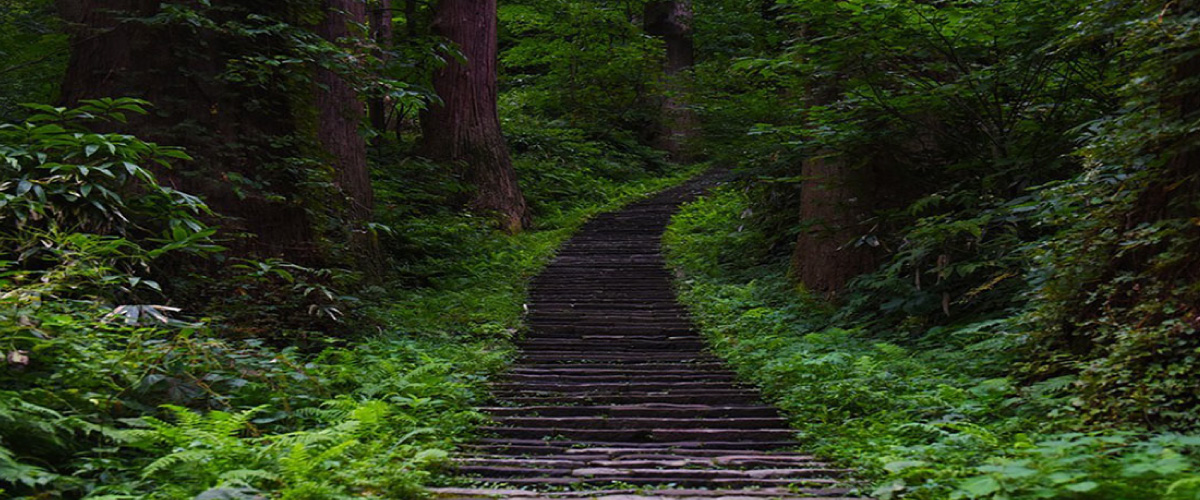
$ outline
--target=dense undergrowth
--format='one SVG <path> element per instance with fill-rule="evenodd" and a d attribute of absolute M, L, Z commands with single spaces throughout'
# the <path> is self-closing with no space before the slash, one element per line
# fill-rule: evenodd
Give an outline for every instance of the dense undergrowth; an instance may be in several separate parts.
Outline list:
<path fill-rule="evenodd" d="M 144 103 L 130 100 L 95 101 L 75 110 L 36 106 L 27 121 L 3 128 L 3 238 L 17 250 L 5 253 L 0 278 L 0 349 L 5 355 L 0 404 L 0 494 L 18 498 L 257 498 L 262 494 L 291 499 L 421 496 L 422 486 L 483 417 L 471 409 L 484 398 L 484 383 L 512 355 L 508 340 L 519 328 L 526 283 L 585 218 L 681 181 L 696 170 L 668 166 L 644 149 L 624 152 L 610 144 L 583 139 L 580 131 L 541 124 L 512 130 L 532 150 L 517 159 L 538 219 L 537 229 L 513 236 L 497 232 L 489 219 L 453 209 L 454 177 L 445 170 L 414 160 L 380 175 L 382 246 L 399 265 L 386 282 L 366 283 L 345 270 L 309 268 L 273 259 L 225 258 L 217 235 L 200 217 L 207 212 L 203 201 L 158 185 L 147 164 L 187 161 L 186 154 L 126 135 L 90 133 L 88 124 L 143 112 Z M 156 279 L 159 267 L 191 264 L 220 269 L 219 296 L 191 304 L 171 300 Z M 172 283 L 172 291 L 186 290 L 194 276 Z"/>
<path fill-rule="evenodd" d="M 856 468 L 870 487 L 863 491 L 878 498 L 930 498 L 1194 499 L 1200 494 L 1200 436 L 1148 430 L 1137 425 L 1099 426 L 1084 419 L 1090 408 L 1080 407 L 1073 376 L 1031 380 L 1018 368 L 1036 337 L 1029 329 L 1036 307 L 1025 305 L 1014 313 L 930 328 L 914 335 L 914 325 L 884 324 L 853 313 L 855 300 L 873 292 L 866 282 L 852 289 L 843 308 L 799 291 L 787 275 L 788 257 L 768 250 L 769 235 L 746 220 L 753 207 L 745 190 L 729 187 L 687 206 L 673 220 L 666 241 L 670 262 L 681 272 L 681 296 L 719 354 L 731 361 L 744 378 L 756 384 L 791 418 L 803 441 L 819 453 Z"/>
<path fill-rule="evenodd" d="M 560 243 L 588 217 L 682 181 L 700 169 L 669 165 L 640 132 L 654 121 L 660 48 L 628 21 L 629 10 L 579 4 L 566 18 L 555 0 L 505 2 L 502 17 L 499 115 L 534 225 L 516 236 L 499 232 L 491 215 L 466 210 L 471 191 L 459 166 L 428 162 L 417 154 L 419 111 L 437 100 L 430 77 L 458 52 L 429 30 L 433 2 L 391 10 L 392 37 L 329 41 L 314 31 L 329 2 L 155 2 L 121 17 L 117 27 L 73 38 L 73 30 L 98 19 L 67 19 L 87 2 L 19 0 L 0 6 L 0 235 L 0 498 L 73 499 L 279 498 L 283 499 L 414 498 L 438 472 L 448 453 L 483 417 L 471 409 L 484 398 L 483 384 L 512 357 L 510 339 L 520 330 L 526 281 L 546 263 Z M 336 167 L 317 140 L 314 75 L 330 70 L 353 85 L 359 99 L 381 105 L 359 129 L 370 160 L 375 216 L 354 220 L 344 208 L 349 197 L 332 178 Z M 135 85 L 154 102 L 112 96 L 62 108 L 64 88 L 105 83 L 71 74 L 80 45 L 119 37 L 153 37 L 128 49 L 143 61 L 164 46 L 162 67 L 185 68 L 145 80 L 183 85 Z M 173 189 L 182 180 L 216 189 L 220 199 L 205 200 Z M 256 227 L 248 219 L 277 221 Z"/>

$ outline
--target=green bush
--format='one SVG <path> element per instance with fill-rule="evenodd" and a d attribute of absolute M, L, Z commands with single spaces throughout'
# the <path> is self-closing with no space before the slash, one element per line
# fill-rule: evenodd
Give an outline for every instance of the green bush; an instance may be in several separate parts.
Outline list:
<path fill-rule="evenodd" d="M 1017 370 L 1029 338 L 1027 320 L 1020 316 L 1003 316 L 942 326 L 892 325 L 889 329 L 870 316 L 844 313 L 854 305 L 854 295 L 840 309 L 822 300 L 802 294 L 787 277 L 787 256 L 764 252 L 762 228 L 746 221 L 750 200 L 743 190 L 732 186 L 686 206 L 674 218 L 665 240 L 669 261 L 678 271 L 681 296 L 718 354 L 730 361 L 743 379 L 755 384 L 790 417 L 803 442 L 816 452 L 855 469 L 872 497 L 922 499 L 966 498 L 1009 499 L 1037 498 L 1092 499 L 1196 498 L 1197 437 L 1133 427 L 1127 430 L 1097 428 L 1084 420 L 1086 409 L 1075 406 L 1077 377 L 1065 375 L 1028 383 Z"/>

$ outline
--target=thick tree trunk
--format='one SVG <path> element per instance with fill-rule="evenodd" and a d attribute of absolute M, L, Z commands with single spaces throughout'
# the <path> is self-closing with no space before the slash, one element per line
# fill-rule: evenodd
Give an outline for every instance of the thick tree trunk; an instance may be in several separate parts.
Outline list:
<path fill-rule="evenodd" d="M 1164 220 L 1175 218 L 1195 220 L 1200 209 L 1200 147 L 1195 146 L 1200 140 L 1200 131 L 1193 128 L 1182 136 L 1173 139 L 1169 159 L 1144 190 L 1126 218 L 1126 231 L 1133 232 L 1144 226 L 1157 224 Z M 1179 61 L 1172 69 L 1168 86 L 1175 94 L 1166 98 L 1162 106 L 1168 117 L 1176 123 L 1189 124 L 1200 120 L 1200 78 L 1200 59 L 1193 44 L 1191 55 Z M 1152 266 L 1151 262 L 1161 254 L 1162 248 L 1154 247 L 1150 252 L 1122 252 L 1125 262 L 1118 261 L 1118 268 L 1135 269 L 1140 273 Z M 1181 0 L 1173 4 L 1168 12 L 1174 16 L 1185 16 L 1200 8 L 1200 0 Z M 1200 279 L 1200 254 L 1189 252 L 1192 256 L 1181 270 L 1190 282 Z M 1189 225 L 1190 237 L 1200 241 L 1200 225 Z M 1176 55 L 1187 49 L 1176 49 Z"/>
<path fill-rule="evenodd" d="M 433 32 L 448 39 L 459 47 L 467 61 L 452 60 L 434 75 L 434 87 L 443 104 L 432 105 L 423 117 L 423 154 L 433 159 L 461 164 L 467 181 L 477 188 L 470 206 L 475 211 L 496 215 L 505 231 L 518 232 L 528 223 L 529 215 L 501 130 L 497 110 L 497 0 L 440 0 L 435 7 Z"/>
<path fill-rule="evenodd" d="M 817 157 L 805 160 L 802 166 L 802 177 L 800 219 L 804 229 L 798 237 L 792 260 L 792 275 L 810 291 L 829 296 L 840 291 L 850 279 L 872 269 L 876 262 L 870 246 L 859 244 L 858 239 L 863 233 L 862 221 L 868 217 L 870 205 L 865 195 L 869 188 L 860 174 L 847 166 L 842 159 Z"/>
<path fill-rule="evenodd" d="M 358 221 L 370 220 L 373 209 L 373 196 L 366 157 L 365 143 L 358 130 L 363 117 L 363 107 L 354 88 L 338 75 L 328 70 L 318 69 L 316 80 L 318 86 L 316 100 L 319 116 L 318 138 L 323 148 L 331 157 L 334 167 L 334 181 L 348 199 L 348 212 L 351 218 Z M 315 31 L 324 38 L 334 42 L 351 36 L 350 23 L 366 23 L 366 5 L 360 0 L 325 0 L 325 18 Z"/>
<path fill-rule="evenodd" d="M 56 4 L 60 14 L 70 26 L 73 37 L 71 55 L 61 90 L 62 102 L 75 105 L 79 100 L 100 97 L 115 97 L 124 92 L 130 87 L 131 74 L 142 69 L 138 63 L 152 51 L 159 52 L 150 43 L 145 25 L 131 22 L 122 22 L 121 17 L 138 17 L 150 15 L 157 11 L 158 2 L 146 0 L 112 0 L 100 8 L 87 0 L 57 0 Z"/>
<path fill-rule="evenodd" d="M 414 37 L 419 33 L 419 22 L 417 18 L 417 0 L 404 0 L 405 26 L 407 36 Z"/>
<path fill-rule="evenodd" d="M 688 107 L 682 96 L 686 92 L 688 84 L 686 71 L 694 65 L 694 48 L 692 23 L 693 15 L 691 0 L 675 0 L 649 3 L 645 6 L 645 29 L 649 35 L 663 37 L 666 47 L 666 54 L 664 70 L 666 77 L 664 87 L 667 93 L 662 99 L 661 108 L 663 123 L 662 129 L 657 134 L 658 147 L 666 151 L 677 161 L 691 161 L 693 155 L 687 146 L 698 130 L 698 119 L 694 111 Z"/>
<path fill-rule="evenodd" d="M 138 20 L 158 14 L 163 4 L 160 0 L 57 0 L 58 7 L 72 34 L 72 52 L 61 92 L 63 105 L 73 105 L 84 99 L 130 96 L 145 99 L 156 105 L 153 114 L 133 118 L 120 129 L 160 143 L 183 146 L 196 159 L 173 170 L 158 170 L 159 180 L 178 189 L 202 196 L 221 217 L 222 227 L 230 233 L 253 233 L 255 238 L 240 238 L 231 244 L 234 251 L 284 256 L 298 262 L 313 262 L 316 255 L 311 220 L 300 203 L 300 188 L 280 178 L 267 177 L 279 199 L 239 191 L 235 177 L 252 178 L 266 165 L 292 153 L 272 144 L 273 138 L 294 134 L 296 119 L 289 96 L 263 93 L 256 89 L 236 89 L 218 77 L 224 70 L 233 42 L 209 31 L 168 24 L 146 23 Z M 249 110 L 245 102 L 251 96 L 261 107 Z"/>
<path fill-rule="evenodd" d="M 370 6 L 369 23 L 372 39 L 376 45 L 383 49 L 391 48 L 393 35 L 392 13 L 392 4 L 391 0 L 377 0 Z M 381 96 L 369 98 L 368 105 L 368 113 L 372 127 L 380 134 L 386 133 L 388 126 L 388 119 L 387 100 Z"/>

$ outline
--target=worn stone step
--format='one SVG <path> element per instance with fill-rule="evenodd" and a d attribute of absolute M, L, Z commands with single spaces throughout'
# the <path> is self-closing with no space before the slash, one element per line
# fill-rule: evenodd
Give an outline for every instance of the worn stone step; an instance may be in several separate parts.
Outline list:
<path fill-rule="evenodd" d="M 648 277 L 636 278 L 620 276 L 607 276 L 586 278 L 566 276 L 554 279 L 546 279 L 535 281 L 530 284 L 530 293 L 534 294 L 560 290 L 577 291 L 594 291 L 598 289 L 631 290 L 670 291 L 674 288 L 662 277 Z"/>
<path fill-rule="evenodd" d="M 839 474 L 844 473 L 844 469 L 834 469 L 823 463 L 817 462 L 808 457 L 777 457 L 773 458 L 755 457 L 701 457 L 669 456 L 629 456 L 617 458 L 599 458 L 564 455 L 555 455 L 553 458 L 506 457 L 502 456 L 457 458 L 453 461 L 458 465 L 479 466 L 544 468 L 574 469 L 603 467 L 612 468 L 706 468 L 719 467 L 742 468 L 773 468 L 778 469 L 802 467 L 807 468 L 837 470 Z"/>
<path fill-rule="evenodd" d="M 492 383 L 492 387 L 502 393 L 509 392 L 539 392 L 607 394 L 614 393 L 662 392 L 691 391 L 736 391 L 744 388 L 731 382 L 721 381 L 648 382 L 636 381 L 610 382 L 584 382 L 548 381 L 517 381 L 515 382 Z"/>
<path fill-rule="evenodd" d="M 608 489 L 596 491 L 586 490 L 539 491 L 526 489 L 470 488 L 453 487 L 455 488 L 433 488 L 429 491 L 439 498 L 448 499 L 475 499 L 518 498 L 524 500 L 555 499 L 573 499 L 586 498 L 590 500 L 756 500 L 767 499 L 790 500 L 857 500 L 839 496 L 848 493 L 847 489 L 793 489 L 782 487 L 773 487 L 749 489 L 692 489 L 676 488 Z"/>
<path fill-rule="evenodd" d="M 651 325 L 646 327 L 609 326 L 568 326 L 545 329 L 536 327 L 519 340 L 518 344 L 540 347 L 567 346 L 576 347 L 580 346 L 597 347 L 612 345 L 616 347 L 627 346 L 643 346 L 651 348 L 666 344 L 694 344 L 701 350 L 708 348 L 701 338 L 688 327 L 664 327 Z"/>
<path fill-rule="evenodd" d="M 711 439 L 744 442 L 762 441 L 766 442 L 787 440 L 793 438 L 795 433 L 790 429 L 749 429 L 701 428 L 656 428 L 652 427 L 640 428 L 608 429 L 561 427 L 515 427 L 483 426 L 480 431 L 499 437 L 521 439 L 561 437 L 567 439 L 614 443 L 661 443 Z"/>
<path fill-rule="evenodd" d="M 613 484 L 690 486 L 697 487 L 750 487 L 783 486 L 796 488 L 799 492 L 812 495 L 817 491 L 827 492 L 832 496 L 838 496 L 850 493 L 848 489 L 832 488 L 840 482 L 834 479 L 816 478 L 782 479 L 774 478 L 755 479 L 751 478 L 707 477 L 630 477 L 618 473 L 611 476 L 536 477 L 478 477 L 473 479 L 479 483 L 542 486 L 595 485 Z M 804 492 L 806 487 L 810 488 L 808 492 Z"/>
<path fill-rule="evenodd" d="M 717 359 L 710 354 L 702 352 L 678 352 L 644 351 L 608 353 L 591 353 L 572 350 L 553 351 L 548 349 L 535 352 L 523 353 L 522 359 L 529 360 L 578 363 L 579 362 L 626 362 L 630 363 L 639 362 L 647 363 L 656 362 L 674 362 L 713 361 Z"/>
<path fill-rule="evenodd" d="M 551 354 L 572 360 L 589 359 L 604 355 L 613 356 L 650 356 L 661 353 L 669 356 L 676 357 L 683 355 L 700 356 L 705 355 L 706 346 L 697 342 L 659 343 L 640 343 L 636 345 L 628 345 L 614 344 L 599 346 L 591 346 L 566 339 L 562 343 L 544 342 L 529 344 L 518 343 L 524 354 L 531 356 Z"/>
<path fill-rule="evenodd" d="M 604 374 L 588 373 L 576 375 L 566 374 L 555 374 L 552 379 L 558 383 L 626 383 L 630 382 L 653 383 L 702 382 L 732 382 L 736 379 L 732 374 L 714 373 L 693 373 L 682 374 L 625 373 L 615 374 Z M 541 373 L 533 374 L 509 373 L 503 376 L 503 380 L 513 383 L 541 383 L 548 378 L 547 374 Z"/>
<path fill-rule="evenodd" d="M 697 334 L 691 332 L 679 334 L 651 333 L 591 334 L 549 332 L 535 330 L 528 333 L 522 340 L 546 343 L 558 342 L 585 345 L 622 344 L 628 342 L 678 342 L 682 343 L 695 342 L 703 342 Z"/>
<path fill-rule="evenodd" d="M 569 333 L 579 335 L 594 335 L 598 334 L 615 335 L 666 335 L 670 336 L 695 335 L 693 327 L 689 324 L 670 323 L 664 324 L 643 323 L 632 325 L 530 325 L 539 333 Z M 693 341 L 699 343 L 699 337 L 695 336 Z"/>
<path fill-rule="evenodd" d="M 677 479 L 686 479 L 694 481 L 725 479 L 739 479 L 747 481 L 786 479 L 799 483 L 837 484 L 835 478 L 844 474 L 846 470 L 827 468 L 793 468 L 737 469 L 724 468 L 714 469 L 676 468 L 605 467 L 531 467 L 492 465 L 475 465 L 463 464 L 456 467 L 458 473 L 495 478 L 560 478 L 564 477 L 605 478 L 623 477 L 633 479 L 657 479 L 666 482 Z"/>
<path fill-rule="evenodd" d="M 612 371 L 617 370 L 631 373 L 636 371 L 655 372 L 688 370 L 709 371 L 719 371 L 724 372 L 729 371 L 725 365 L 717 361 L 707 360 L 709 361 L 687 363 L 667 362 L 610 362 L 578 363 L 570 365 L 564 365 L 555 363 L 543 364 L 536 364 L 524 362 L 519 362 L 512 367 L 512 371 L 525 370 L 545 370 L 557 372 L 578 371 L 589 371 L 601 370 Z"/>
<path fill-rule="evenodd" d="M 582 388 L 534 387 L 520 387 L 504 388 L 493 391 L 495 395 L 502 397 L 508 396 L 515 397 L 549 397 L 562 399 L 564 405 L 575 399 L 588 399 L 633 396 L 665 397 L 672 396 L 689 396 L 706 397 L 707 401 L 699 404 L 712 404 L 709 401 L 722 401 L 718 398 L 744 395 L 751 398 L 758 397 L 749 390 L 736 387 L 707 389 L 698 387 L 694 388 L 672 388 L 628 387 L 628 384 L 613 384 L 607 387 L 592 389 Z M 669 401 L 641 401 L 645 402 L 671 402 Z"/>
<path fill-rule="evenodd" d="M 529 315 L 526 319 L 526 324 L 531 327 L 543 326 L 576 325 L 597 326 L 616 325 L 660 324 L 665 323 L 669 324 L 693 326 L 689 317 L 672 313 L 651 312 L 636 314 L 611 314 L 600 312 L 590 314 L 580 313 L 553 314 L 547 313 Z"/>
<path fill-rule="evenodd" d="M 754 452 L 769 452 L 796 448 L 801 444 L 791 439 L 772 441 L 736 441 L 720 439 L 643 443 L 618 443 L 566 439 L 546 440 L 540 437 L 535 439 L 497 438 L 479 438 L 471 448 L 479 451 L 505 449 L 518 446 L 534 452 L 530 454 L 557 454 L 577 452 L 581 453 L 588 450 L 628 450 L 653 451 L 659 453 L 691 454 L 706 451 L 720 450 L 732 454 L 746 454 Z"/>
<path fill-rule="evenodd" d="M 690 393 L 686 394 L 675 393 L 667 394 L 597 394 L 542 396 L 533 396 L 513 394 L 497 394 L 497 399 L 512 406 L 531 405 L 544 406 L 554 404 L 566 406 L 586 406 L 612 404 L 666 403 L 718 405 L 723 404 L 755 404 L 760 400 L 756 395 L 743 391 L 730 391 L 719 394 Z"/>
<path fill-rule="evenodd" d="M 630 417 L 586 416 L 558 417 L 509 416 L 511 417 L 493 417 L 493 421 L 499 425 L 513 427 L 540 427 L 598 429 L 634 429 L 657 428 L 686 429 L 754 429 L 774 428 L 787 429 L 787 420 L 779 417 L 759 418 L 718 418 L 714 419 L 694 418 Z"/>
<path fill-rule="evenodd" d="M 592 311 L 599 311 L 611 313 L 618 313 L 623 309 L 646 305 L 642 310 L 668 311 L 679 312 L 672 303 L 673 294 L 663 291 L 659 292 L 651 291 L 614 291 L 572 292 L 566 291 L 549 294 L 543 299 L 531 295 L 530 300 L 540 308 L 530 312 L 534 313 L 545 311 L 561 311 L 565 308 L 573 308 L 578 311 L 585 307 L 590 307 Z"/>
<path fill-rule="evenodd" d="M 534 406 L 512 407 L 488 407 L 480 408 L 481 411 L 497 416 L 533 415 L 549 417 L 604 416 L 615 418 L 691 417 L 698 418 L 773 418 L 778 416 L 777 410 L 768 406 L 726 406 L 646 404 L 641 405 L 575 406 Z"/>

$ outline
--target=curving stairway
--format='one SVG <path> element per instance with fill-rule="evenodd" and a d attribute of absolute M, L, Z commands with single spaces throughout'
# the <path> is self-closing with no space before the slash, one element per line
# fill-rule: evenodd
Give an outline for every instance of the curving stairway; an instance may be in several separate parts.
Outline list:
<path fill-rule="evenodd" d="M 660 248 L 661 235 L 675 209 L 716 180 L 712 174 L 616 212 L 596 217 L 562 248 L 554 262 L 532 283 L 528 320 L 530 332 L 519 344 L 523 354 L 504 380 L 494 385 L 495 406 L 482 409 L 495 419 L 485 438 L 464 447 L 467 454 L 457 459 L 459 475 L 471 478 L 476 487 L 434 489 L 438 496 L 456 498 L 531 498 L 535 497 L 629 499 L 843 498 L 851 492 L 839 480 L 845 473 L 796 450 L 792 431 L 773 407 L 763 404 L 755 389 L 739 384 L 718 359 L 707 353 L 685 310 L 676 300 Z"/>

